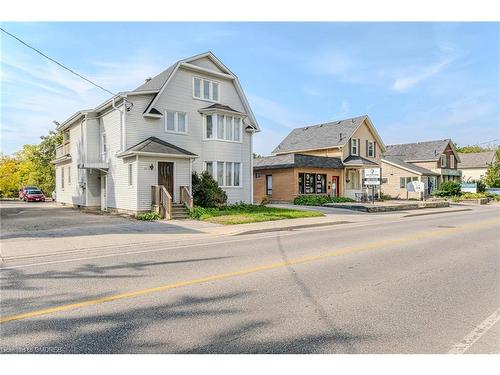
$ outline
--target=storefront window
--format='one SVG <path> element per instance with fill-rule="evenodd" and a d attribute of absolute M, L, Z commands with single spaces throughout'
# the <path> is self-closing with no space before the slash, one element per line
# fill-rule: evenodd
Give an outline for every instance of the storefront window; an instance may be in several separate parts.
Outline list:
<path fill-rule="evenodd" d="M 352 190 L 356 190 L 360 189 L 359 173 L 357 169 L 351 169 L 347 171 L 347 189 Z"/>
<path fill-rule="evenodd" d="M 322 194 L 326 193 L 326 174 L 303 173 L 299 173 L 299 194 Z"/>

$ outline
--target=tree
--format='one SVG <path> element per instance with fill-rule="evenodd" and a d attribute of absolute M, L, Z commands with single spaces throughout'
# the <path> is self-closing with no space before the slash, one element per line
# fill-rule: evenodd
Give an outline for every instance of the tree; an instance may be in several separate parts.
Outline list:
<path fill-rule="evenodd" d="M 253 152 L 253 157 L 254 159 L 259 158 L 260 158 L 263 156 L 257 153 Z"/>
<path fill-rule="evenodd" d="M 227 196 L 224 190 L 222 190 L 218 184 L 206 170 L 200 174 L 193 172 L 192 177 L 192 188 L 194 204 L 201 207 L 208 208 L 219 207 L 223 205 L 227 202 Z"/>
<path fill-rule="evenodd" d="M 15 197 L 19 188 L 23 186 L 32 185 L 36 186 L 42 190 L 46 195 L 51 195 L 55 187 L 55 167 L 51 162 L 55 156 L 55 147 L 62 142 L 62 134 L 51 130 L 48 135 L 41 137 L 41 142 L 37 145 L 24 145 L 21 150 L 17 152 L 12 156 L 1 156 L 0 161 L 0 195 L 3 197 Z"/>
<path fill-rule="evenodd" d="M 496 152 L 496 160 L 487 170 L 486 175 L 484 179 L 485 184 L 490 188 L 500 188 L 500 147 L 499 147 Z"/>

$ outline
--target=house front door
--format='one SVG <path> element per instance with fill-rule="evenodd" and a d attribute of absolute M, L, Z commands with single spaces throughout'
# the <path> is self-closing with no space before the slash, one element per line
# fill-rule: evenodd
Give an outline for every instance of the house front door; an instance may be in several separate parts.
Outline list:
<path fill-rule="evenodd" d="M 168 191 L 172 198 L 174 197 L 173 191 L 174 181 L 174 162 L 158 162 L 158 185 L 163 185 Z"/>

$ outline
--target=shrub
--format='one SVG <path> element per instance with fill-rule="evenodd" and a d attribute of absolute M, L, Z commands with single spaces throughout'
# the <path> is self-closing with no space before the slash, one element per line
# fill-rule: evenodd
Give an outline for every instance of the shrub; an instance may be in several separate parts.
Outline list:
<path fill-rule="evenodd" d="M 321 206 L 327 203 L 337 203 L 350 202 L 354 202 L 354 200 L 350 198 L 344 197 L 332 197 L 328 195 L 298 195 L 294 200 L 294 205 L 298 205 Z"/>
<path fill-rule="evenodd" d="M 475 182 L 477 183 L 477 192 L 480 193 L 484 193 L 486 190 L 486 183 L 485 185 L 484 181 L 480 180 Z"/>
<path fill-rule="evenodd" d="M 472 193 L 469 192 L 465 193 L 461 193 L 463 194 L 459 197 L 462 199 L 476 199 L 487 198 L 487 195 L 484 193 Z"/>
<path fill-rule="evenodd" d="M 208 172 L 205 171 L 200 174 L 194 172 L 192 176 L 192 186 L 194 205 L 206 208 L 220 207 L 227 202 L 227 196 L 224 190 L 221 189 L 218 184 Z"/>
<path fill-rule="evenodd" d="M 440 197 L 450 197 L 460 195 L 461 189 L 461 185 L 459 182 L 451 181 L 445 181 L 447 182 L 443 182 L 439 187 L 439 190 L 435 191 L 433 195 Z"/>
<path fill-rule="evenodd" d="M 158 213 L 151 211 L 149 212 L 147 212 L 139 214 L 136 218 L 139 220 L 150 221 L 157 220 L 161 219 L 161 217 Z"/>

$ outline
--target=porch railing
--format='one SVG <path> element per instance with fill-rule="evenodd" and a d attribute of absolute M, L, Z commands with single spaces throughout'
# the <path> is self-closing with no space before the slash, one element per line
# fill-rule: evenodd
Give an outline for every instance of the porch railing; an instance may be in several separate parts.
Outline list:
<path fill-rule="evenodd" d="M 152 197 L 151 195 L 152 209 L 153 211 L 158 213 L 162 218 L 169 220 L 172 218 L 172 198 L 165 186 L 161 185 L 153 185 L 151 191 Z"/>
<path fill-rule="evenodd" d="M 180 189 L 180 202 L 185 205 L 187 209 L 192 210 L 194 205 L 193 197 L 189 191 L 189 187 L 185 186 L 181 186 Z"/>

